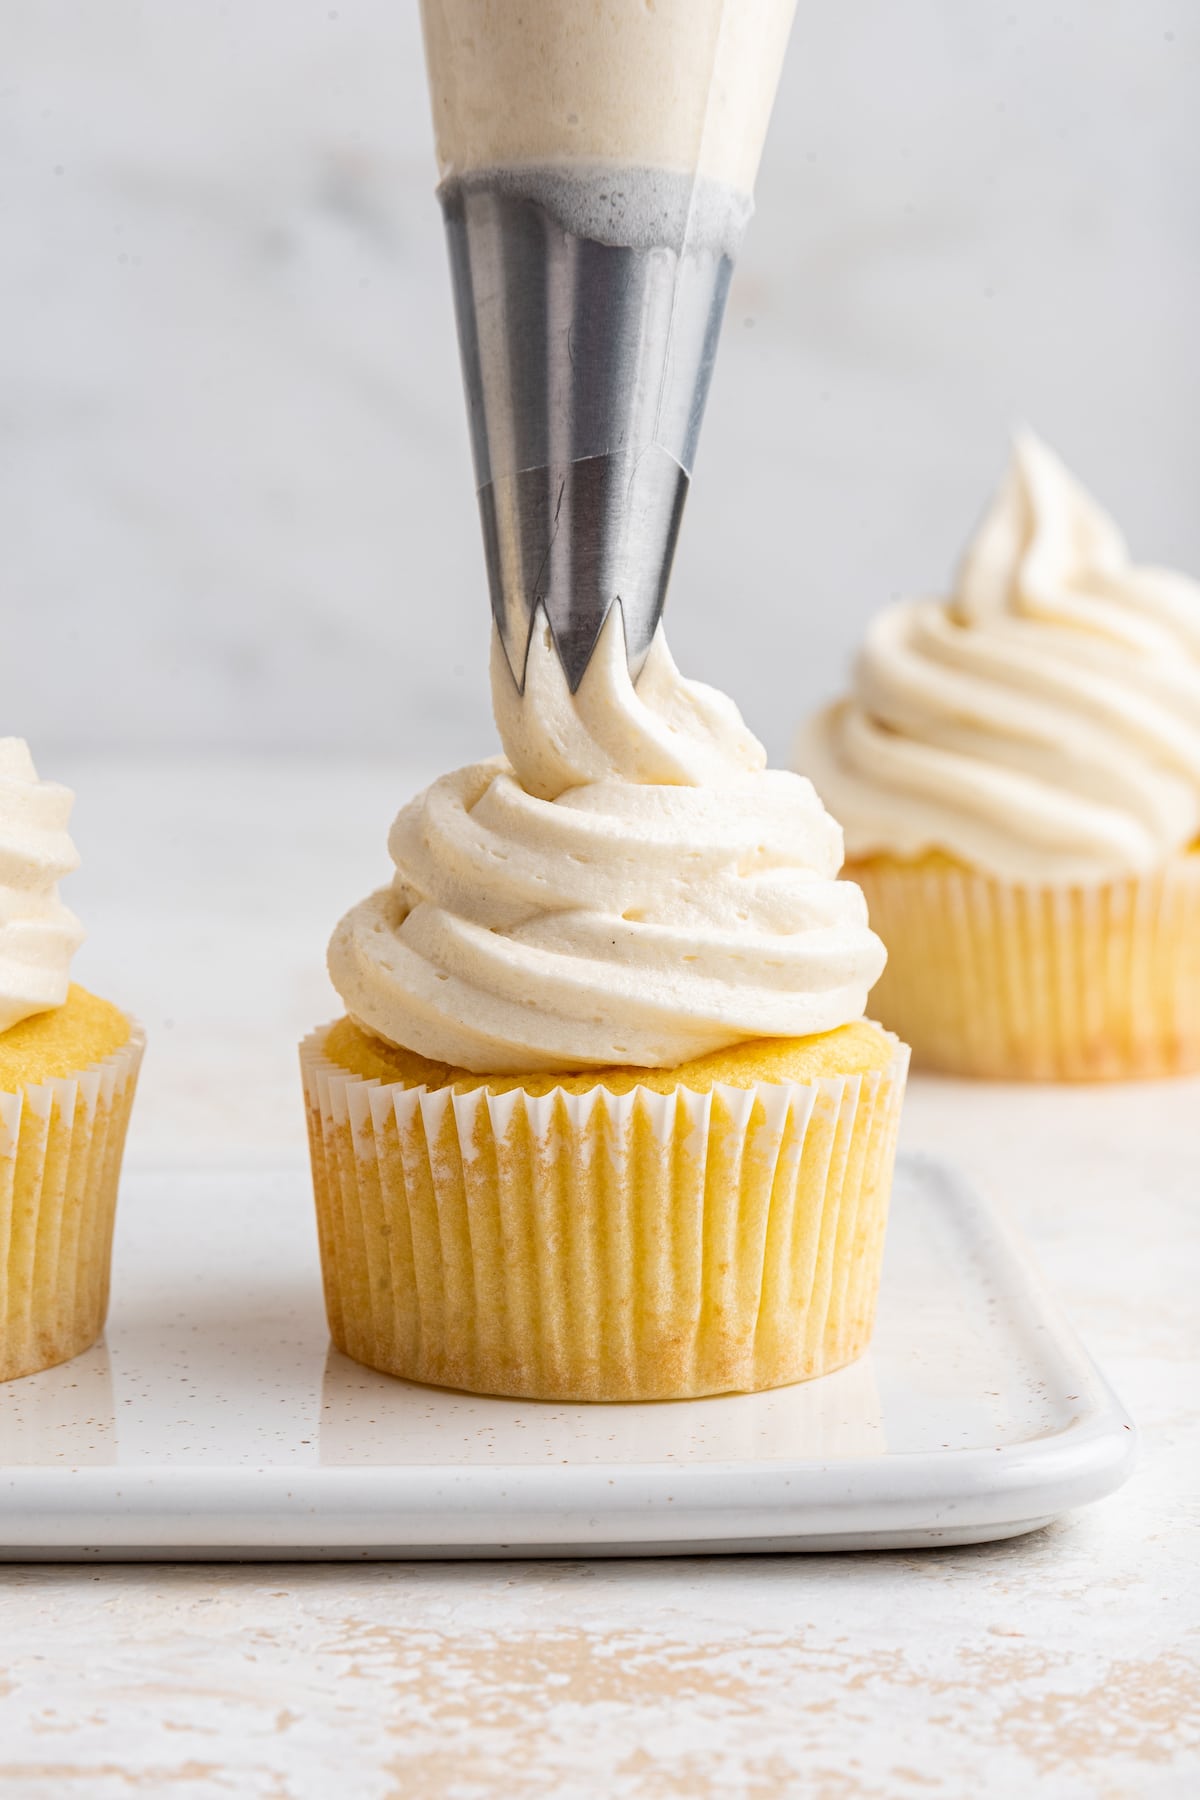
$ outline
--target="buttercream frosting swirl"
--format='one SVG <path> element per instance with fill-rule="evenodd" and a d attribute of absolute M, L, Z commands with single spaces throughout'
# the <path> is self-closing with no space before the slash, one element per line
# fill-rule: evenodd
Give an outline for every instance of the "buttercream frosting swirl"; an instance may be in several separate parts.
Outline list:
<path fill-rule="evenodd" d="M 766 759 L 763 747 L 744 724 L 734 703 L 718 690 L 682 677 L 673 661 L 661 627 L 656 634 L 635 688 L 629 677 L 620 609 L 611 609 L 578 692 L 572 695 L 543 611 L 535 621 L 526 665 L 524 693 L 513 682 L 498 632 L 493 631 L 491 673 L 493 709 L 503 748 L 518 781 L 529 794 L 552 801 L 569 789 L 608 778 L 641 785 L 720 786 L 742 774 L 763 769 Z"/>
<path fill-rule="evenodd" d="M 347 914 L 330 943 L 330 972 L 351 1016 L 379 1036 L 456 1067 L 497 1074 L 616 1065 L 669 1066 L 753 1037 L 808 1036 L 860 1017 L 885 953 L 868 927 L 862 890 L 839 880 L 842 836 L 805 778 L 765 767 L 765 755 L 728 699 L 680 677 L 660 636 L 635 690 L 627 670 L 619 613 L 613 612 L 575 697 L 569 694 L 545 628 L 534 633 L 524 695 L 519 695 L 499 645 L 493 644 L 493 703 L 507 754 L 438 780 L 400 813 L 389 836 L 394 881 Z"/>
<path fill-rule="evenodd" d="M 79 858 L 67 830 L 73 799 L 70 789 L 39 779 L 29 750 L 23 739 L 0 737 L 0 1032 L 26 1018 L 64 1004 L 68 994 L 71 958 L 85 935 L 79 922 L 58 898 L 58 881 L 77 867 Z"/>
<path fill-rule="evenodd" d="M 1089 884 L 1153 868 L 1200 834 L 1200 585 L 1171 570 L 1133 566 L 1120 533 L 1052 452 L 1031 434 L 1018 435 L 1007 477 L 963 559 L 951 598 L 902 602 L 876 617 L 858 657 L 851 696 L 812 720 L 801 734 L 796 759 L 842 822 L 850 857 L 887 853 L 909 859 L 937 849 L 1005 880 Z"/>

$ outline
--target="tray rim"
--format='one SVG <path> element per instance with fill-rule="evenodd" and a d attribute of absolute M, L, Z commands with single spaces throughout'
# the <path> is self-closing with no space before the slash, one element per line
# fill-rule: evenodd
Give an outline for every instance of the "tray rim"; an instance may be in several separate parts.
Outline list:
<path fill-rule="evenodd" d="M 939 1157 L 909 1153 L 900 1160 L 909 1175 L 936 1187 L 984 1242 L 990 1267 L 1049 1333 L 1048 1353 L 1080 1383 L 1081 1414 L 1064 1428 L 1002 1447 L 887 1452 L 872 1458 L 524 1465 L 410 1464 L 345 1466 L 213 1465 L 0 1466 L 0 1560 L 189 1560 L 620 1555 L 891 1548 L 987 1541 L 1039 1528 L 1062 1513 L 1110 1494 L 1130 1476 L 1139 1456 L 1136 1427 L 1045 1284 L 1030 1251 L 1000 1210 Z"/>

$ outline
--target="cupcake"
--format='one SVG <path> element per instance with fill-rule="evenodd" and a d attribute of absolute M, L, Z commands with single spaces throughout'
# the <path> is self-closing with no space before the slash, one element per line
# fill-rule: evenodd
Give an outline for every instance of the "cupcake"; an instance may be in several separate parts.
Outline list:
<path fill-rule="evenodd" d="M 1007 1079 L 1091 1080 L 1178 1074 L 1200 1066 L 1200 586 L 1175 572 L 1133 565 L 1116 528 L 1043 443 L 1019 435 L 1007 477 L 961 564 L 951 598 L 894 605 L 875 620 L 859 657 L 851 697 L 817 716 L 802 732 L 796 760 L 845 827 L 849 877 L 861 886 L 890 959 L 872 1001 L 879 1018 L 910 1041 L 918 1063 L 944 1071 Z"/>
<path fill-rule="evenodd" d="M 858 888 L 838 878 L 842 837 L 805 778 L 764 768 L 765 755 L 724 696 L 680 678 L 659 632 L 634 690 L 618 606 L 611 613 L 576 693 L 570 691 L 543 614 L 536 616 L 521 693 L 495 634 L 491 685 L 505 755 L 445 777 L 400 812 L 389 836 L 393 881 L 350 912 L 333 934 L 328 966 L 347 1013 L 301 1048 L 327 1309 L 334 1342 L 352 1358 L 398 1376 L 475 1391 L 559 1400 L 648 1400 L 773 1387 L 819 1375 L 859 1356 L 872 1329 L 907 1050 L 861 1015 L 885 958 Z"/>
<path fill-rule="evenodd" d="M 79 862 L 67 830 L 73 795 L 64 787 L 40 780 L 24 741 L 0 738 L 0 1382 L 65 1362 L 93 1344 L 102 1330 L 107 1308 L 113 1225 L 122 1152 L 143 1046 L 141 1030 L 114 1005 L 69 982 L 70 962 L 83 936 L 79 923 L 58 897 L 58 883 Z"/>

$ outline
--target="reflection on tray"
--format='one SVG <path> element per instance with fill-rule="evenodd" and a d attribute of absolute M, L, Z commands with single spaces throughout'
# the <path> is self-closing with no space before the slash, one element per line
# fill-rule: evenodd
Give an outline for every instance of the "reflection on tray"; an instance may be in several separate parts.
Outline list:
<path fill-rule="evenodd" d="M 47 1465 L 61 1467 L 108 1465 L 117 1462 L 117 1436 L 110 1354 L 103 1340 L 78 1357 L 54 1368 L 0 1385 L 0 1465 Z"/>
<path fill-rule="evenodd" d="M 487 1398 L 410 1384 L 371 1370 L 330 1349 L 323 1380 L 319 1450 L 322 1465 L 464 1464 L 545 1466 L 563 1464 L 816 1460 L 829 1461 L 882 1455 L 886 1449 L 881 1408 L 871 1357 L 819 1380 L 768 1393 L 679 1402 L 586 1406 Z"/>

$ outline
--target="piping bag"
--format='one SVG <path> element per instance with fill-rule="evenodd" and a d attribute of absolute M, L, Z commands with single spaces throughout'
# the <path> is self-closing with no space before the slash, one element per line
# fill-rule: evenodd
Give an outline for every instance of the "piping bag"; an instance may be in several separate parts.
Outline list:
<path fill-rule="evenodd" d="M 572 692 L 577 690 L 609 611 L 621 604 L 629 670 L 637 680 L 663 610 L 735 260 L 752 208 L 753 186 L 796 0 L 422 0 L 422 14 L 455 310 L 492 610 L 514 679 L 521 690 L 535 616 L 543 610 Z"/>

